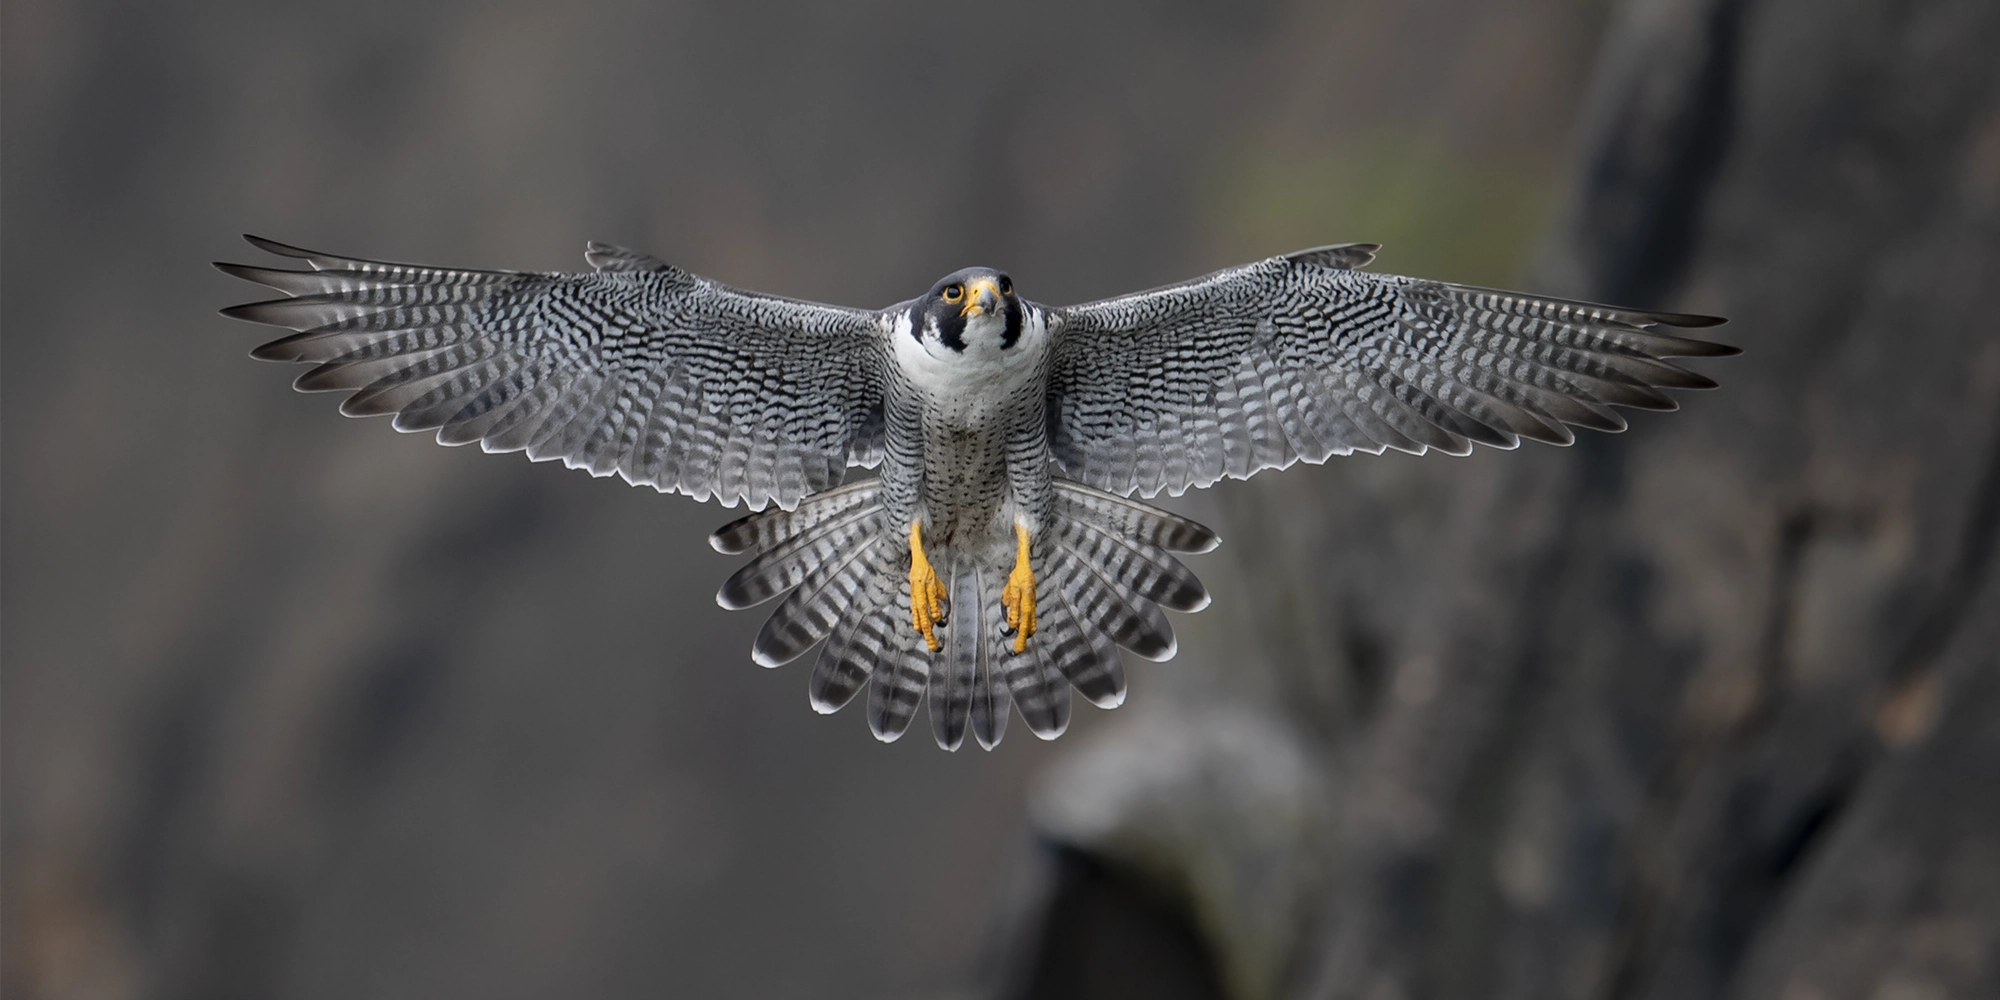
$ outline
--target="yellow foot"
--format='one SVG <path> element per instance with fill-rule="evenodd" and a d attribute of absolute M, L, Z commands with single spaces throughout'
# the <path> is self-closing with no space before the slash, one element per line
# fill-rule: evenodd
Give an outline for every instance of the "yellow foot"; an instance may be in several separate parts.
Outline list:
<path fill-rule="evenodd" d="M 925 639 L 930 650 L 935 651 L 941 647 L 933 629 L 946 620 L 945 600 L 947 591 L 928 561 L 922 547 L 920 522 L 911 522 L 909 536 L 911 552 L 910 584 L 911 606 L 913 626 Z"/>
<path fill-rule="evenodd" d="M 1025 652 L 1028 637 L 1036 633 L 1035 577 L 1030 565 L 1029 546 L 1029 533 L 1024 526 L 1017 524 L 1015 528 L 1018 542 L 1017 561 L 1003 590 L 1002 601 L 1006 614 L 1006 622 L 1014 637 L 1013 651 L 1017 654 Z"/>

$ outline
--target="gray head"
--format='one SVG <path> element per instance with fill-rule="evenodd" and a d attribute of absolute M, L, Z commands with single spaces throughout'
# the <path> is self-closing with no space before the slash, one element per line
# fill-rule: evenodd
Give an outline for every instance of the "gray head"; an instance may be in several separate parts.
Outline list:
<path fill-rule="evenodd" d="M 974 267 L 960 270 L 939 280 L 914 306 L 911 332 L 932 354 L 942 357 L 939 348 L 952 353 L 985 355 L 1014 348 L 1021 335 L 1023 312 L 1009 276 L 992 268 Z"/>

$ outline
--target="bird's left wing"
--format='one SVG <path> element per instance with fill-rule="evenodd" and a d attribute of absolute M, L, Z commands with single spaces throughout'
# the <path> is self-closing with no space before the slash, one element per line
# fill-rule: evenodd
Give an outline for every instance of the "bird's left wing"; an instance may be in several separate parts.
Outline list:
<path fill-rule="evenodd" d="M 1469 452 L 1472 442 L 1512 449 L 1522 437 L 1568 445 L 1573 425 L 1616 432 L 1626 424 L 1610 406 L 1675 409 L 1662 388 L 1710 388 L 1715 382 L 1660 359 L 1735 354 L 1733 347 L 1661 333 L 1659 326 L 1706 327 L 1723 321 L 1709 317 L 1632 310 L 1354 270 L 1372 260 L 1375 245 L 1349 244 L 1279 256 L 1168 287 L 1052 311 L 1055 345 L 1046 400 L 1052 456 L 1069 478 L 1121 495 L 1181 494 L 1186 488 L 1355 451 Z"/>
<path fill-rule="evenodd" d="M 307 262 L 310 271 L 216 264 L 226 273 L 279 290 L 290 297 L 224 309 L 225 315 L 299 331 L 255 349 L 257 358 L 316 364 L 295 382 L 301 391 L 352 391 L 341 412 L 354 416 L 394 413 L 398 431 L 436 430 L 442 444 L 480 443 L 489 452 L 516 451 L 698 498 L 793 508 L 803 496 L 836 485 L 850 464 L 871 465 L 880 459 L 883 314 L 738 291 L 618 247 L 590 244 L 591 273 L 536 273 L 442 269 L 338 257 L 249 237 L 261 249 Z"/>

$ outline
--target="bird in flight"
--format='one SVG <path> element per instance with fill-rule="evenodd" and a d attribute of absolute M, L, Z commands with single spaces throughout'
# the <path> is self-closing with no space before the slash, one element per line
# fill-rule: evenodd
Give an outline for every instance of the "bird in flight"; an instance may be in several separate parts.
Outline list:
<path fill-rule="evenodd" d="M 1628 309 L 1368 272 L 1377 245 L 1348 243 L 1283 254 L 1162 288 L 1061 308 L 1023 299 L 1007 273 L 977 266 L 946 275 L 918 298 L 877 310 L 824 305 L 730 288 L 631 250 L 591 242 L 586 273 L 443 269 L 341 257 L 247 236 L 255 247 L 304 264 L 282 269 L 219 263 L 220 270 L 285 295 L 223 310 L 224 315 L 296 331 L 253 350 L 257 359 L 309 364 L 296 389 L 350 392 L 340 410 L 350 416 L 393 414 L 397 431 L 434 431 L 440 443 L 509 452 L 753 511 L 710 536 L 716 550 L 752 557 L 717 592 L 720 605 L 739 610 L 781 598 L 752 645 L 754 661 L 777 667 L 820 647 L 809 681 L 812 707 L 830 714 L 868 687 L 867 721 L 882 741 L 900 738 L 925 700 L 936 743 L 956 750 L 969 729 L 983 748 L 997 745 L 1015 708 L 1035 735 L 1054 739 L 1068 725 L 1072 687 L 1100 707 L 1120 705 L 1127 689 L 1119 648 L 1157 662 L 1177 648 L 1165 611 L 1195 612 L 1210 598 L 1177 554 L 1208 552 L 1219 541 L 1210 528 L 1136 500 L 1353 452 L 1468 453 L 1475 443 L 1509 450 L 1525 439 L 1568 445 L 1572 426 L 1615 432 L 1627 425 L 1613 407 L 1675 410 L 1664 390 L 1714 388 L 1714 381 L 1662 359 L 1735 355 L 1736 348 L 1661 330 L 1716 326 L 1721 318 Z"/>

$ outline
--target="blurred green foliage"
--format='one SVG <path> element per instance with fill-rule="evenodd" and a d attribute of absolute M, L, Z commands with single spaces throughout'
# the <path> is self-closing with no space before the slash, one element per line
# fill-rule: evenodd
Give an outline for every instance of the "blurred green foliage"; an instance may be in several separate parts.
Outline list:
<path fill-rule="evenodd" d="M 1202 211 L 1214 244 L 1230 259 L 1247 259 L 1325 243 L 1372 242 L 1384 244 L 1379 267 L 1388 271 L 1482 285 L 1503 285 L 1519 281 L 1527 258 L 1546 225 L 1562 176 L 1554 165 L 1467 159 L 1431 141 L 1380 133 L 1336 147 L 1301 150 L 1265 147 L 1243 152 L 1218 165 L 1211 203 Z"/>

